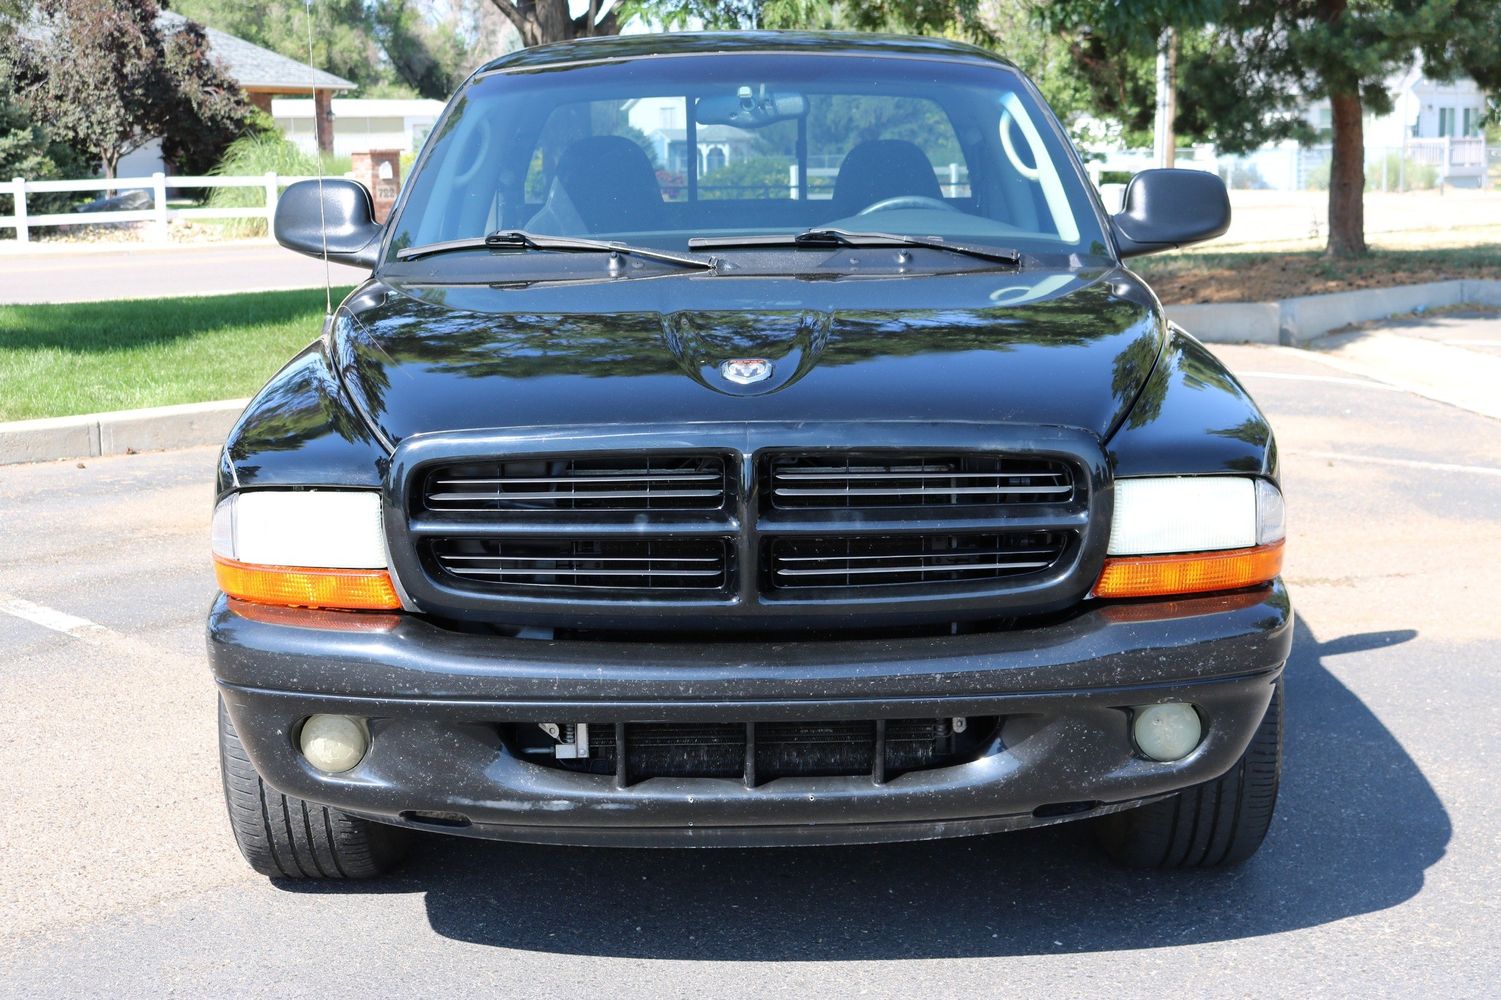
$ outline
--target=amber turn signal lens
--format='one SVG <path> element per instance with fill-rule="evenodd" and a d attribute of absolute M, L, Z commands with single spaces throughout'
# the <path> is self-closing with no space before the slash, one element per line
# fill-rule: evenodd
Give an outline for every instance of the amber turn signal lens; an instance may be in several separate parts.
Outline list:
<path fill-rule="evenodd" d="M 1137 557 L 1108 558 L 1094 592 L 1099 598 L 1126 598 L 1183 594 L 1230 590 L 1262 584 L 1274 579 L 1281 571 L 1283 553 L 1283 541 L 1270 545 L 1214 552 Z"/>
<path fill-rule="evenodd" d="M 257 603 L 291 607 L 355 610 L 397 610 L 402 607 L 387 570 L 357 570 L 249 565 L 215 556 L 215 568 L 219 588 L 230 597 Z"/>

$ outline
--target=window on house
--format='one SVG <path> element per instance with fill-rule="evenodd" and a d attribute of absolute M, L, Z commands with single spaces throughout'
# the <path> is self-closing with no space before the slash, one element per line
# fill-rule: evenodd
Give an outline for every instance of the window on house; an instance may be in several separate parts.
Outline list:
<path fill-rule="evenodd" d="M 1479 109 L 1471 107 L 1463 109 L 1463 126 L 1462 135 L 1468 137 L 1474 137 L 1480 135 L 1479 120 Z"/>
<path fill-rule="evenodd" d="M 1439 108 L 1439 137 L 1447 137 L 1455 135 L 1456 115 L 1456 108 Z"/>

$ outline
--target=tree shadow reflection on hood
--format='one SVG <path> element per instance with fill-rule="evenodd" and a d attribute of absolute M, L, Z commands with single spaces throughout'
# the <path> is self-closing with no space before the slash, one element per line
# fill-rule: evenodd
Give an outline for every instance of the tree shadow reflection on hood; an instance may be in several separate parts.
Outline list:
<path fill-rule="evenodd" d="M 1416 637 L 1411 629 L 1347 636 L 1320 644 L 1300 618 L 1287 674 L 1286 756 L 1278 815 L 1261 854 L 1236 870 L 1137 873 L 1113 868 L 1094 849 L 1085 823 L 969 839 L 862 847 L 779 849 L 641 850 L 542 847 L 434 837 L 425 841 L 417 860 L 398 876 L 373 885 L 285 886 L 301 892 L 424 892 L 431 927 L 445 937 L 481 944 L 562 954 L 680 960 L 822 961 L 1022 955 L 1148 948 L 1252 937 L 1312 926 L 1399 905 L 1422 889 L 1425 871 L 1442 856 L 1452 831 L 1446 810 L 1416 764 L 1376 716 L 1323 666 L 1320 657 L 1382 647 Z"/>

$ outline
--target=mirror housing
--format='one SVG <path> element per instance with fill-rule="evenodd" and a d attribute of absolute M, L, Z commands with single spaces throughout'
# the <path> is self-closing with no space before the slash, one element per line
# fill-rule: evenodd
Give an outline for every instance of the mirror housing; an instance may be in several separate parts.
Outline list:
<path fill-rule="evenodd" d="M 1128 257 L 1165 251 L 1224 235 L 1231 223 L 1231 209 L 1225 185 L 1216 174 L 1191 169 L 1147 169 L 1133 176 L 1125 190 L 1122 210 L 1111 218 L 1120 256 Z"/>
<path fill-rule="evenodd" d="M 322 259 L 326 232 L 328 260 L 335 262 L 372 269 L 378 261 L 379 249 L 384 227 L 375 221 L 373 201 L 369 191 L 360 183 L 346 179 L 300 180 L 289 185 L 279 198 L 273 222 L 274 237 L 282 247 L 313 257 Z"/>
<path fill-rule="evenodd" d="M 746 129 L 753 129 L 804 116 L 808 110 L 807 98 L 801 93 L 772 92 L 764 84 L 757 89 L 745 84 L 734 94 L 721 94 L 702 97 L 695 102 L 693 112 L 696 123 L 703 125 L 726 125 Z"/>

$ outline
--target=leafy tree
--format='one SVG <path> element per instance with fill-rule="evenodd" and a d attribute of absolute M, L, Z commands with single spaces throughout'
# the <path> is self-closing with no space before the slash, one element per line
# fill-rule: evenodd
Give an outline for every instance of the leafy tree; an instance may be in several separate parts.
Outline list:
<path fill-rule="evenodd" d="M 407 0 L 386 0 L 369 7 L 378 39 L 396 77 L 422 97 L 444 100 L 457 88 L 470 68 L 471 52 L 456 15 L 451 12 L 447 18 L 438 21 Z"/>
<path fill-rule="evenodd" d="M 1134 124 L 1150 113 L 1150 94 L 1118 68 L 1144 56 L 1163 27 L 1175 27 L 1186 40 L 1179 62 L 1179 131 L 1213 141 L 1223 149 L 1239 152 L 1276 138 L 1308 135 L 1301 111 L 1311 102 L 1327 98 L 1334 114 L 1327 253 L 1342 258 L 1366 253 L 1363 220 L 1364 167 L 1363 114 L 1389 114 L 1393 103 L 1384 81 L 1421 54 L 1427 75 L 1443 80 L 1467 73 L 1488 90 L 1501 86 L 1501 7 L 1492 0 L 1189 0 L 1065 0 L 1039 7 L 1040 21 L 1074 39 L 1073 55 L 1100 106 Z"/>
<path fill-rule="evenodd" d="M 790 0 L 632 0 L 621 5 L 623 16 L 637 15 L 670 29 L 700 24 L 709 29 L 838 29 L 925 34 L 942 34 L 981 42 L 992 38 L 986 21 L 982 16 L 983 0 Z M 510 0 L 492 0 L 504 4 Z"/>
<path fill-rule="evenodd" d="M 0 87 L 0 183 L 14 177 L 47 179 L 65 176 L 68 169 L 76 164 L 76 157 L 70 149 L 47 134 L 46 130 L 15 104 L 7 87 Z M 22 12 L 19 2 L 0 0 L 0 84 L 12 78 L 16 36 Z M 33 196 L 27 200 L 39 212 L 60 209 L 61 205 L 44 203 L 49 196 Z M 0 187 L 0 215 L 13 215 L 12 196 Z M 65 204 L 66 198 L 50 197 Z"/>
<path fill-rule="evenodd" d="M 364 0 L 318 0 L 312 5 L 313 65 L 363 86 L 390 82 L 393 77 L 378 40 L 371 5 Z M 265 0 L 251 4 L 238 0 L 172 0 L 172 8 L 192 21 L 221 30 L 301 62 L 309 62 L 307 7 L 305 0 Z"/>
<path fill-rule="evenodd" d="M 42 125 L 33 120 L 4 93 L 0 91 L 0 182 L 19 176 L 29 180 L 56 179 L 78 176 L 89 171 L 84 162 L 74 151 L 51 135 Z M 29 210 L 37 214 L 64 210 L 73 198 L 67 194 L 33 194 L 26 197 Z M 12 196 L 0 187 L 0 215 L 13 215 Z M 0 65 L 0 80 L 5 77 L 4 67 Z"/>
<path fill-rule="evenodd" d="M 468 38 L 475 34 L 472 10 L 457 11 L 452 3 L 440 7 L 432 0 L 317 0 L 313 5 L 313 43 L 311 63 L 357 84 L 362 95 L 413 96 L 446 100 L 475 61 Z M 244 39 L 298 61 L 309 62 L 307 0 L 269 0 L 252 4 L 237 0 L 172 0 L 173 8 L 190 19 Z"/>
<path fill-rule="evenodd" d="M 16 104 L 35 122 L 45 122 L 48 132 L 101 164 L 107 177 L 114 178 L 120 158 L 157 136 L 167 136 L 163 149 L 169 159 L 209 163 L 238 130 L 248 108 L 237 86 L 210 59 L 202 32 L 195 27 L 165 35 L 156 26 L 158 10 L 155 0 L 39 0 L 23 39 L 18 31 L 3 61 Z"/>

